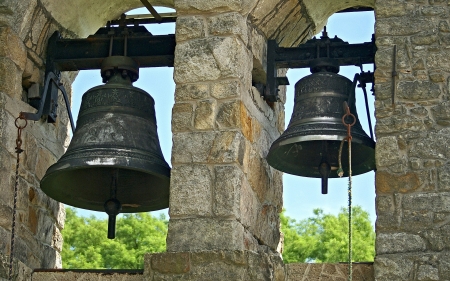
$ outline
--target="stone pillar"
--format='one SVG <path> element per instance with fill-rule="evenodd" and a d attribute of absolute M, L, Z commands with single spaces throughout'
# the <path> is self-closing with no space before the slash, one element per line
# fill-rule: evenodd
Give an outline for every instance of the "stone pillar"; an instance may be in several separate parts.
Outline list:
<path fill-rule="evenodd" d="M 377 212 L 376 233 L 376 257 L 374 267 L 376 280 L 446 280 L 450 279 L 450 149 L 450 105 L 449 101 L 450 71 L 450 37 L 448 1 L 399 1 L 377 0 L 375 4 L 376 20 L 376 42 L 378 49 L 376 56 L 375 86 L 377 123 L 376 128 L 377 139 L 376 158 L 377 163 L 376 184 L 376 208 Z M 397 63 L 398 78 L 393 80 L 393 48 L 395 44 L 398 50 Z M 392 105 L 392 95 L 395 94 L 394 101 L 395 106 Z"/>
<path fill-rule="evenodd" d="M 275 251 L 279 241 L 279 213 L 282 207 L 282 189 L 281 174 L 270 168 L 264 159 L 272 140 L 279 134 L 283 121 L 279 120 L 278 103 L 272 109 L 252 86 L 252 73 L 253 57 L 251 45 L 251 38 L 260 39 L 257 34 L 253 34 L 247 22 L 245 1 L 205 1 L 175 1 L 178 16 L 176 33 L 177 45 L 175 54 L 174 79 L 176 83 L 175 104 L 173 111 L 173 143 L 170 206 L 170 218 L 167 248 L 169 252 L 223 249 L 230 250 L 257 250 L 262 246 Z M 264 40 L 260 40 L 255 47 L 263 48 Z"/>
<path fill-rule="evenodd" d="M 264 66 L 266 39 L 248 24 L 247 15 L 255 1 L 201 1 L 181 0 L 174 3 L 177 13 L 176 37 L 177 43 L 175 54 L 174 77 L 176 88 L 172 122 L 173 142 L 170 204 L 170 217 L 167 244 L 168 253 L 148 256 L 146 266 L 147 276 L 159 276 L 167 271 L 158 267 L 165 262 L 178 261 L 180 270 L 188 270 L 194 275 L 205 270 L 210 270 L 212 280 L 226 280 L 213 278 L 215 272 L 222 274 L 219 267 L 226 263 L 231 280 L 246 280 L 244 272 L 256 260 L 269 262 L 272 257 L 281 264 L 281 260 L 276 251 L 280 238 L 279 217 L 282 207 L 282 180 L 281 173 L 273 169 L 266 163 L 265 158 L 271 143 L 280 133 L 284 126 L 283 103 L 267 104 L 252 85 L 253 60 Z M 230 273 L 231 267 L 238 271 Z"/>
<path fill-rule="evenodd" d="M 0 279 L 7 278 L 8 274 L 12 222 L 13 194 L 15 179 L 16 156 L 15 152 L 17 132 L 14 122 L 21 111 L 36 113 L 36 109 L 28 105 L 28 90 L 32 84 L 39 84 L 42 89 L 45 49 L 47 38 L 57 27 L 37 2 L 29 0 L 7 1 L 1 3 L 0 19 L 2 23 L 0 30 L 0 217 Z M 24 152 L 20 155 L 21 159 L 19 172 L 17 204 L 14 261 L 14 280 L 29 280 L 32 268 L 54 268 L 61 267 L 61 259 L 62 237 L 60 232 L 63 227 L 65 215 L 63 205 L 47 197 L 39 188 L 39 182 L 46 170 L 64 151 L 63 145 L 66 139 L 68 119 L 64 107 L 60 106 L 57 124 L 48 124 L 43 120 L 36 122 L 29 121 L 22 134 Z M 66 88 L 70 90 L 70 84 L 66 83 Z M 64 80 L 71 82 L 71 78 Z"/>

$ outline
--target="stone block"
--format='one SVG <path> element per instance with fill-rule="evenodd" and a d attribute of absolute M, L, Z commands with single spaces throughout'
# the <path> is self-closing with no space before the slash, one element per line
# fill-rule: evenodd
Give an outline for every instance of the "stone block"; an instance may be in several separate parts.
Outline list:
<path fill-rule="evenodd" d="M 390 194 L 399 192 L 402 193 L 410 193 L 416 191 L 421 186 L 421 182 L 419 176 L 415 173 L 410 172 L 405 174 L 398 175 L 383 171 L 377 171 L 376 176 L 376 190 L 377 194 Z"/>
<path fill-rule="evenodd" d="M 236 131 L 226 131 L 222 132 L 218 132 L 216 136 L 213 144 L 209 152 L 207 159 L 208 163 L 237 163 L 242 164 L 244 155 L 245 147 L 245 140 L 241 133 Z"/>
<path fill-rule="evenodd" d="M 448 159 L 450 156 L 450 143 L 447 141 L 450 137 L 450 128 L 445 128 L 440 130 L 427 132 L 427 135 L 412 141 L 412 145 L 409 151 L 409 156 L 418 158 L 427 159 Z"/>
<path fill-rule="evenodd" d="M 208 34 L 216 36 L 228 36 L 232 35 L 237 36 L 242 40 L 244 44 L 248 44 L 247 25 L 246 19 L 247 18 L 236 12 L 221 14 L 214 16 L 207 18 L 208 28 Z"/>
<path fill-rule="evenodd" d="M 348 280 L 347 271 L 348 273 L 348 265 L 343 263 L 338 264 L 334 263 L 292 263 L 286 265 L 286 269 L 287 281 L 308 280 L 336 280 L 343 281 Z M 373 263 L 353 263 L 352 266 L 353 271 L 352 280 L 357 281 L 374 281 Z"/>
<path fill-rule="evenodd" d="M 199 101 L 195 110 L 194 127 L 199 130 L 213 129 L 215 124 L 215 118 L 216 104 L 215 100 L 202 100 L 204 101 Z"/>
<path fill-rule="evenodd" d="M 211 173 L 206 165 L 191 165 L 176 165 L 172 168 L 171 177 L 170 202 L 170 216 L 175 217 L 184 215 L 193 216 L 212 216 L 212 188 L 213 182 Z"/>
<path fill-rule="evenodd" d="M 218 105 L 218 111 L 216 120 L 218 127 L 222 129 L 227 128 L 236 128 L 240 126 L 241 116 L 241 101 L 237 100 L 232 100 L 234 101 L 229 101 L 222 103 Z"/>
<path fill-rule="evenodd" d="M 110 281 L 143 281 L 144 279 L 142 271 L 136 270 L 134 273 L 132 270 L 128 270 L 125 272 L 118 270 L 117 271 L 108 269 L 103 271 L 98 269 L 96 273 L 89 270 L 84 271 L 82 270 L 73 271 L 67 270 L 47 270 L 42 271 L 38 270 L 33 271 L 32 276 L 32 281 L 46 281 L 50 280 L 67 281 L 81 280 Z"/>
<path fill-rule="evenodd" d="M 421 10 L 422 14 L 426 16 L 438 16 L 446 13 L 446 8 L 439 6 L 423 6 Z"/>
<path fill-rule="evenodd" d="M 147 265 L 147 260 L 151 260 L 150 265 L 151 269 L 160 273 L 181 274 L 189 272 L 191 268 L 191 261 L 189 253 L 159 253 L 155 254 L 146 254 L 145 259 Z"/>
<path fill-rule="evenodd" d="M 61 253 L 63 245 L 63 237 L 61 232 L 59 228 L 55 226 L 53 229 L 54 230 L 53 234 L 51 238 L 52 238 L 51 246 L 59 252 Z"/>
<path fill-rule="evenodd" d="M 420 232 L 420 230 L 427 229 L 433 226 L 433 213 L 428 211 L 403 210 L 402 213 L 402 228 L 407 231 L 416 232 Z"/>
<path fill-rule="evenodd" d="M 172 162 L 173 164 L 182 163 L 189 163 L 196 162 L 213 164 L 238 163 L 242 164 L 245 150 L 245 140 L 241 133 L 236 131 L 213 132 L 210 131 L 206 132 L 178 133 L 173 135 Z"/>
<path fill-rule="evenodd" d="M 437 212 L 450 212 L 450 193 L 446 192 L 440 193 L 424 193 L 408 194 L 403 196 L 402 203 L 402 208 L 406 210 L 426 211 Z"/>
<path fill-rule="evenodd" d="M 427 229 L 421 228 L 421 232 L 428 243 L 429 243 L 431 250 L 436 251 L 450 250 L 450 238 L 448 234 L 450 230 L 450 226 L 448 225 L 444 225 L 440 227 L 435 227 L 432 229 Z"/>
<path fill-rule="evenodd" d="M 376 160 L 376 164 L 377 168 L 387 167 L 391 165 L 397 164 L 401 164 L 406 165 L 406 158 L 402 152 L 399 147 L 398 141 L 399 141 L 397 137 L 391 136 L 386 137 L 381 137 L 377 139 Z"/>
<path fill-rule="evenodd" d="M 180 42 L 188 40 L 201 38 L 205 37 L 205 18 L 198 16 L 182 16 L 177 18 L 176 27 L 176 38 L 177 42 Z"/>
<path fill-rule="evenodd" d="M 439 168 L 438 169 L 438 189 L 441 191 L 450 191 L 450 166 L 448 165 L 446 165 Z"/>
<path fill-rule="evenodd" d="M 177 44 L 175 52 L 174 71 L 174 79 L 177 84 L 182 83 L 190 83 L 232 78 L 244 79 L 251 70 L 251 62 L 248 54 L 246 48 L 240 40 L 230 37 L 209 37 L 204 39 L 191 40 Z"/>
<path fill-rule="evenodd" d="M 0 73 L 3 73 L 0 77 L 0 92 L 6 93 L 6 94 L 15 99 L 20 100 L 22 99 L 22 77 L 21 72 L 17 65 L 11 59 L 7 58 L 0 58 Z"/>
<path fill-rule="evenodd" d="M 40 148 L 38 151 L 38 155 L 36 167 L 36 175 L 39 180 L 41 180 L 45 174 L 48 168 L 57 161 L 57 160 L 53 153 L 52 153 L 48 150 L 44 148 Z"/>
<path fill-rule="evenodd" d="M 215 176 L 213 190 L 214 190 L 213 194 L 213 209 L 214 215 L 221 217 L 226 217 L 231 216 L 236 219 L 240 219 L 240 203 L 241 199 L 240 196 L 244 174 L 239 167 L 232 165 L 228 166 L 218 166 L 214 167 L 214 172 Z"/>
<path fill-rule="evenodd" d="M 27 59 L 27 52 L 25 46 L 20 38 L 11 28 L 7 27 L 2 27 L 0 30 L 0 57 L 4 57 L 9 59 L 15 63 L 19 70 L 24 71 Z"/>
<path fill-rule="evenodd" d="M 429 100 L 438 98 L 441 94 L 441 90 L 439 84 L 427 81 L 402 81 L 397 84 L 398 89 L 397 93 L 397 97 L 401 99 L 405 99 L 407 101 L 418 101 Z"/>
<path fill-rule="evenodd" d="M 431 30 L 435 27 L 433 21 L 431 18 L 417 17 L 413 18 L 409 17 L 392 17 L 388 18 L 377 18 L 376 28 L 376 32 L 377 36 L 400 36 L 413 35 L 418 33 L 422 30 Z"/>
<path fill-rule="evenodd" d="M 201 132 L 179 133 L 174 133 L 173 136 L 172 161 L 173 164 L 184 163 L 200 162 L 201 163 L 208 162 L 211 147 L 214 145 L 217 134 L 218 133 L 211 131 L 207 132 Z"/>
<path fill-rule="evenodd" d="M 246 229 L 252 229 L 252 235 L 254 231 L 254 225 L 256 222 L 259 210 L 261 206 L 261 202 L 260 204 L 257 196 L 250 186 L 247 179 L 242 182 L 240 193 L 240 222 L 244 225 Z"/>
<path fill-rule="evenodd" d="M 394 2 L 384 1 L 383 4 L 377 6 L 377 17 L 381 18 L 398 17 L 406 16 L 411 12 L 410 9 L 407 9 L 409 5 L 405 2 Z"/>
<path fill-rule="evenodd" d="M 244 14 L 248 12 L 257 2 L 254 0 L 214 0 L 206 1 L 198 0 L 174 0 L 174 6 L 178 13 L 183 14 L 212 12 L 216 13 L 231 12 L 240 12 Z"/>
<path fill-rule="evenodd" d="M 418 235 L 406 233 L 378 233 L 376 240 L 376 251 L 377 255 L 413 252 L 426 250 L 426 245 L 424 239 Z"/>
<path fill-rule="evenodd" d="M 250 185 L 257 196 L 260 202 L 265 202 L 267 198 L 267 195 L 271 187 L 270 182 L 270 168 L 266 161 L 261 157 L 257 151 L 252 150 L 249 156 L 247 176 L 249 181 Z"/>
<path fill-rule="evenodd" d="M 12 213 L 12 208 L 9 206 L 5 206 L 7 205 L 0 204 L 0 227 L 6 230 L 11 230 L 12 224 L 12 218 L 13 214 Z M 1 253 L 1 248 L 0 251 Z"/>
<path fill-rule="evenodd" d="M 444 101 L 438 105 L 431 108 L 431 111 L 436 122 L 438 124 L 442 126 L 449 126 L 450 124 L 450 104 L 448 101 Z"/>
<path fill-rule="evenodd" d="M 234 80 L 230 81 L 221 81 L 213 84 L 212 87 L 211 92 L 211 96 L 215 97 L 217 99 L 225 99 L 237 97 L 241 96 L 242 90 L 242 86 L 239 80 Z"/>
<path fill-rule="evenodd" d="M 192 126 L 193 112 L 193 105 L 189 103 L 176 103 L 173 108 L 172 111 L 172 132 L 186 131 L 190 130 L 194 127 Z"/>
<path fill-rule="evenodd" d="M 210 96 L 209 84 L 179 84 L 177 85 L 176 86 L 175 96 L 175 100 L 176 102 L 185 101 L 196 100 L 209 98 Z"/>
<path fill-rule="evenodd" d="M 169 223 L 169 227 L 167 239 L 167 251 L 170 252 L 196 251 L 205 250 L 243 250 L 244 248 L 243 240 L 244 228 L 238 221 L 214 218 L 190 218 L 188 219 L 171 219 Z"/>

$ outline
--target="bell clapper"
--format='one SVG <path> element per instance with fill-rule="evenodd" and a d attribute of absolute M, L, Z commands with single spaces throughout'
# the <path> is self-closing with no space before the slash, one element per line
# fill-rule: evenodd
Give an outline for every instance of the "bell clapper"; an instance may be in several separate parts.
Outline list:
<path fill-rule="evenodd" d="M 105 211 L 108 215 L 108 236 L 107 234 L 108 239 L 113 239 L 115 238 L 116 216 L 120 213 L 121 207 L 122 207 L 120 202 L 116 198 L 117 187 L 118 175 L 118 171 L 116 168 L 113 172 L 112 178 L 111 189 L 111 199 L 107 200 L 104 205 Z"/>
<path fill-rule="evenodd" d="M 322 182 L 322 194 L 327 194 L 328 192 L 328 178 L 330 174 L 331 170 L 331 165 L 330 167 L 329 163 L 324 161 L 319 166 L 319 172 L 321 176 Z"/>

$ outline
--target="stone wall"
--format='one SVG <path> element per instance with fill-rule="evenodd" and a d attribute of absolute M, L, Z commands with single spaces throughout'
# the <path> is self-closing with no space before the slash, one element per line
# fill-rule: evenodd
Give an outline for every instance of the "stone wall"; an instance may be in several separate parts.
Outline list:
<path fill-rule="evenodd" d="M 0 3 L 0 140 L 0 229 L 0 278 L 6 278 L 8 274 L 12 220 L 13 194 L 15 179 L 16 156 L 15 152 L 17 132 L 14 122 L 21 111 L 36 112 L 28 103 L 28 88 L 37 82 L 42 88 L 45 51 L 47 39 L 59 27 L 35 0 L 7 1 Z M 63 152 L 67 134 L 68 118 L 63 106 L 59 106 L 58 121 L 54 124 L 48 124 L 43 120 L 36 122 L 29 122 L 22 134 L 24 152 L 20 155 L 21 161 L 19 172 L 16 223 L 14 276 L 30 276 L 31 268 L 55 268 L 61 266 L 60 252 L 62 247 L 62 237 L 60 232 L 64 225 L 65 213 L 62 205 L 43 194 L 39 187 L 39 182 L 46 170 Z M 63 76 L 64 83 L 70 94 L 70 85 L 74 76 L 66 72 Z M 59 102 L 63 105 L 62 98 Z"/>
<path fill-rule="evenodd" d="M 376 130 L 377 140 L 376 159 L 377 163 L 376 184 L 377 235 L 376 246 L 375 276 L 377 280 L 450 280 L 450 180 L 449 144 L 450 134 L 450 112 L 449 99 L 450 73 L 449 48 L 450 44 L 449 12 L 448 1 L 397 1 L 377 0 L 375 8 L 376 14 L 376 42 L 378 49 L 376 56 L 375 88 L 376 98 Z M 394 44 L 398 50 L 397 63 L 398 77 L 394 82 L 392 78 Z M 392 104 L 392 94 L 395 93 L 394 106 Z"/>

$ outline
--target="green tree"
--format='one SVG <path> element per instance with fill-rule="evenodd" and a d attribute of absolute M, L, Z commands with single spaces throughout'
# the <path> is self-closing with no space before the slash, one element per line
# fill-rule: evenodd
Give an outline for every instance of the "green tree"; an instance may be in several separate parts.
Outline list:
<path fill-rule="evenodd" d="M 164 252 L 166 248 L 167 222 L 164 216 L 156 218 L 147 213 L 127 214 L 118 217 L 117 222 L 116 238 L 112 240 L 106 238 L 107 232 L 107 220 L 101 220 L 92 216 L 88 218 L 78 216 L 73 208 L 66 208 L 66 218 L 65 227 L 62 233 L 64 241 L 62 255 L 63 267 L 67 269 L 104 268 L 110 269 L 115 268 L 138 269 L 143 268 L 143 262 L 144 254 L 150 252 Z"/>
<path fill-rule="evenodd" d="M 283 258 L 286 263 L 311 261 L 316 262 L 343 262 L 348 260 L 348 210 L 343 207 L 337 215 L 326 214 L 320 209 L 314 209 L 314 216 L 297 222 L 291 218 L 285 216 L 284 211 L 281 215 L 281 229 L 284 234 L 284 247 Z M 373 261 L 375 253 L 375 233 L 373 229 L 369 218 L 369 214 L 359 206 L 352 207 L 352 224 L 353 228 L 352 233 L 352 249 L 353 261 Z"/>

